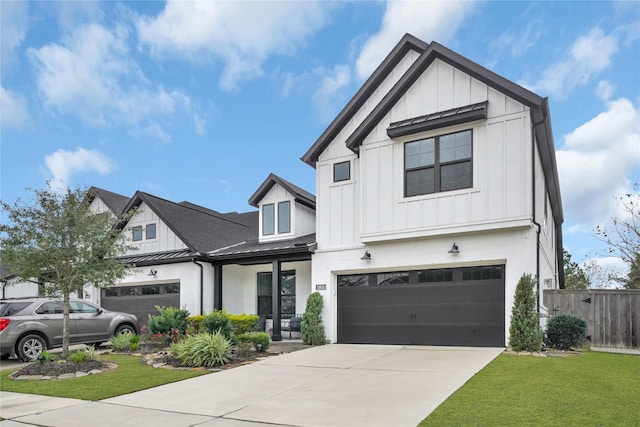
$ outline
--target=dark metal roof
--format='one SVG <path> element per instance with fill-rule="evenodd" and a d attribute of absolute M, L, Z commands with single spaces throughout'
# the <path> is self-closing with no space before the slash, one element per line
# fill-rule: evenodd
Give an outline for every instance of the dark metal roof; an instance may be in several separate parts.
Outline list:
<path fill-rule="evenodd" d="M 487 111 L 488 101 L 478 103 L 469 105 L 408 119 L 391 123 L 387 129 L 387 133 L 390 138 L 398 137 L 457 124 L 470 122 L 475 120 L 486 119 L 487 115 Z"/>
<path fill-rule="evenodd" d="M 93 201 L 96 197 L 100 198 L 111 211 L 116 215 L 121 214 L 129 202 L 130 200 L 128 197 L 109 191 L 97 187 L 91 186 L 87 192 L 88 198 L 89 203 Z"/>
<path fill-rule="evenodd" d="M 303 156 L 301 160 L 315 168 L 315 164 L 319 156 L 326 148 L 342 129 L 353 117 L 391 72 L 405 56 L 408 51 L 412 50 L 421 53 L 427 48 L 428 44 L 410 34 L 405 34 L 399 42 L 370 76 L 328 127 Z"/>
<path fill-rule="evenodd" d="M 258 207 L 259 203 L 274 185 L 278 184 L 294 195 L 295 201 L 312 209 L 315 210 L 316 206 L 316 200 L 314 195 L 299 187 L 283 179 L 272 173 L 271 173 L 263 183 L 249 199 L 249 203 L 251 206 Z"/>
<path fill-rule="evenodd" d="M 214 261 L 218 260 L 250 258 L 255 258 L 259 256 L 282 254 L 307 253 L 310 255 L 314 250 L 314 246 L 316 236 L 315 233 L 291 239 L 265 242 L 261 243 L 257 240 L 248 241 L 225 248 L 221 248 L 207 253 Z"/>
<path fill-rule="evenodd" d="M 165 263 L 169 261 L 185 261 L 197 255 L 193 251 L 186 249 L 188 250 L 181 250 L 135 255 L 131 255 L 119 257 L 120 260 L 128 264 L 140 265 L 141 264 L 151 265 L 156 264 Z"/>
<path fill-rule="evenodd" d="M 125 209 L 127 211 L 144 203 L 157 214 L 160 219 L 193 251 L 203 253 L 219 248 L 228 246 L 257 236 L 257 215 L 248 216 L 244 219 L 255 218 L 255 226 L 250 226 L 245 223 L 237 221 L 237 217 L 232 219 L 223 214 L 201 207 L 187 206 L 169 201 L 143 192 L 137 192 L 131 200 Z"/>

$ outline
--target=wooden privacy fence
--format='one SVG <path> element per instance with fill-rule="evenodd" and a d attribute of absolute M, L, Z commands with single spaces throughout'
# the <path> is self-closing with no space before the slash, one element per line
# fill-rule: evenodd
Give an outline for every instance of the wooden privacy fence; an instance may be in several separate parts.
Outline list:
<path fill-rule="evenodd" d="M 547 307 L 549 316 L 561 314 L 572 314 L 583 318 L 587 324 L 587 335 L 591 342 L 592 347 L 620 348 L 640 350 L 640 290 L 609 290 L 544 290 L 543 295 L 543 304 Z"/>

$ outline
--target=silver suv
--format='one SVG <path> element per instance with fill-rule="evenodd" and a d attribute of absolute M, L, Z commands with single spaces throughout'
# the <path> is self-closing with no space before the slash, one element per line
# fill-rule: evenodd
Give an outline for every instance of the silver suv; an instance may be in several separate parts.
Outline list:
<path fill-rule="evenodd" d="M 63 334 L 63 301 L 44 298 L 19 298 L 0 300 L 0 354 L 3 358 L 16 356 L 23 360 L 36 360 L 43 350 L 62 346 Z M 139 329 L 139 324 L 135 315 L 125 313 L 109 311 L 86 301 L 72 299 L 70 303 L 69 328 L 69 339 L 71 344 L 99 344 L 107 340 L 115 334 L 128 332 L 137 333 Z"/>

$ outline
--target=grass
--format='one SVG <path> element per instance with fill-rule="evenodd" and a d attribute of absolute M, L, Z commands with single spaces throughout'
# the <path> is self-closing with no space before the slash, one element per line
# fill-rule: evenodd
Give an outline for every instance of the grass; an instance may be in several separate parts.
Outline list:
<path fill-rule="evenodd" d="M 590 352 L 582 355 L 563 358 L 557 357 L 533 357 L 509 355 L 501 355 L 471 379 L 421 422 L 420 426 L 634 426 L 640 426 L 640 360 L 639 356 Z"/>
<path fill-rule="evenodd" d="M 0 390 L 4 391 L 81 399 L 95 401 L 133 392 L 206 374 L 206 371 L 191 371 L 154 368 L 141 362 L 139 357 L 127 355 L 104 355 L 97 359 L 117 363 L 119 368 L 99 374 L 73 379 L 37 381 L 33 380 L 17 380 L 9 379 L 10 370 L 0 372 Z"/>

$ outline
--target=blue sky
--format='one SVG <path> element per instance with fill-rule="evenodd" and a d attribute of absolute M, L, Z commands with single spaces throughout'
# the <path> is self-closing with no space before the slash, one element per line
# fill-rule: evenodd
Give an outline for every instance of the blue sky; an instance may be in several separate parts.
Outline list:
<path fill-rule="evenodd" d="M 640 182 L 640 2 L 326 2 L 0 2 L 1 21 L 1 199 L 9 203 L 28 195 L 24 188 L 43 188 L 47 179 L 70 186 L 96 186 L 131 197 L 137 189 L 178 202 L 186 200 L 224 212 L 250 210 L 247 201 L 271 171 L 315 193 L 315 171 L 299 160 L 401 36 L 408 32 L 428 42 L 434 40 L 543 96 L 549 97 L 565 215 L 564 240 L 576 261 L 594 257 L 603 265 L 617 265 L 617 260 L 604 257 L 605 250 L 593 236 L 593 229 L 616 213 L 615 195 L 631 192 L 633 182 Z"/>

